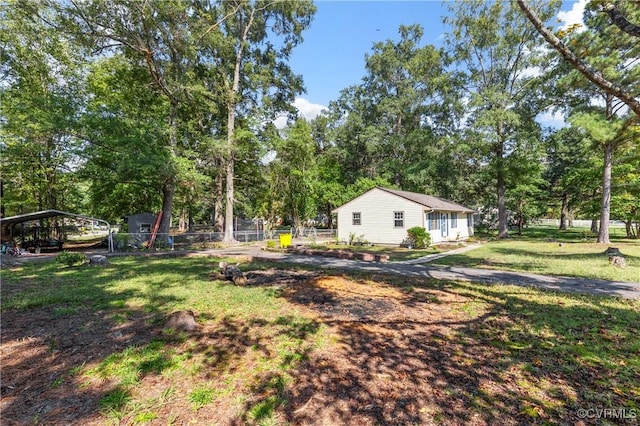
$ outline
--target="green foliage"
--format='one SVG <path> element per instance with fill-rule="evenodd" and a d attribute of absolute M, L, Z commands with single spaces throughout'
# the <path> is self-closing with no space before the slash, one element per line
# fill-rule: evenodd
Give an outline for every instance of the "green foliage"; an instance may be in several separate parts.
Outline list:
<path fill-rule="evenodd" d="M 119 386 L 106 394 L 100 401 L 100 410 L 108 416 L 119 419 L 123 418 L 125 407 L 132 399 L 130 391 L 123 387 Z"/>
<path fill-rule="evenodd" d="M 214 399 L 215 393 L 213 389 L 204 387 L 202 388 L 198 388 L 189 393 L 188 398 L 192 405 L 194 409 L 198 410 L 206 405 L 211 403 Z"/>
<path fill-rule="evenodd" d="M 408 238 L 411 245 L 415 248 L 419 249 L 423 249 L 427 247 L 431 244 L 431 237 L 429 232 L 427 232 L 425 228 L 418 226 L 407 229 Z"/>
<path fill-rule="evenodd" d="M 2 203 L 6 214 L 10 215 L 47 208 L 71 211 L 82 206 L 83 198 L 79 191 L 78 176 L 69 171 L 68 165 L 74 158 L 74 151 L 81 145 L 76 135 L 78 114 L 82 108 L 83 90 L 82 74 L 86 65 L 79 51 L 69 47 L 67 34 L 39 24 L 33 17 L 46 12 L 46 5 L 41 2 L 4 2 L 1 8 L 0 39 L 2 46 L 1 66 L 3 83 L 0 89 L 0 115 L 2 122 L 0 129 L 0 164 L 4 191 Z"/>
<path fill-rule="evenodd" d="M 79 252 L 73 252 L 63 251 L 56 256 L 56 261 L 65 265 L 69 267 L 76 265 L 81 265 L 87 262 L 88 260 L 87 256 L 83 253 Z"/>
<path fill-rule="evenodd" d="M 368 244 L 368 239 L 367 241 L 364 234 L 358 235 L 354 233 L 350 233 L 348 239 L 348 244 L 352 246 L 355 245 L 359 245 Z"/>
<path fill-rule="evenodd" d="M 311 128 L 306 120 L 298 119 L 289 130 L 284 138 L 275 140 L 275 147 L 276 157 L 269 167 L 271 172 L 270 177 L 275 183 L 276 196 L 282 199 L 282 215 L 291 215 L 294 225 L 298 230 L 302 227 L 305 220 L 316 217 L 317 181 L 318 172 L 315 157 L 315 145 L 311 135 Z"/>
<path fill-rule="evenodd" d="M 448 3 L 451 15 L 444 20 L 453 27 L 446 37 L 448 47 L 463 70 L 463 84 L 470 92 L 466 108 L 468 115 L 469 141 L 474 147 L 474 161 L 485 178 L 478 183 L 485 187 L 491 185 L 496 189 L 489 205 L 498 207 L 498 217 L 499 239 L 508 236 L 507 210 L 509 188 L 516 188 L 520 179 L 532 180 L 518 171 L 535 140 L 540 140 L 540 129 L 534 118 L 546 107 L 538 99 L 541 82 L 535 77 L 526 75 L 527 70 L 540 65 L 541 61 L 535 30 L 513 2 L 488 2 L 476 0 Z M 538 4 L 545 19 L 552 16 L 551 7 L 543 2 Z M 541 162 L 542 156 L 525 161 Z"/>

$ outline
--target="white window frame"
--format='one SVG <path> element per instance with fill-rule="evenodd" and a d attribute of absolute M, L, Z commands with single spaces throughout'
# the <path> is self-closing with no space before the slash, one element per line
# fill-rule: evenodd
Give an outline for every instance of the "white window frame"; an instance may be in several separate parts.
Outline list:
<path fill-rule="evenodd" d="M 395 211 L 393 212 L 394 216 L 394 228 L 404 228 L 405 226 L 405 222 L 404 211 Z M 401 221 L 401 225 L 398 225 L 398 221 Z"/>
<path fill-rule="evenodd" d="M 362 216 L 361 212 L 352 212 L 352 225 L 355 226 L 360 226 L 362 223 Z M 356 216 L 357 214 L 357 218 Z"/>

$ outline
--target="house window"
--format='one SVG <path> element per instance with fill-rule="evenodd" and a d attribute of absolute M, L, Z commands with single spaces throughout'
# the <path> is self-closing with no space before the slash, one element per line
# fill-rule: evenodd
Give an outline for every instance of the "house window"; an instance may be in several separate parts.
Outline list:
<path fill-rule="evenodd" d="M 352 215 L 352 225 L 361 225 L 361 212 L 353 212 Z"/>
<path fill-rule="evenodd" d="M 394 212 L 394 227 L 399 228 L 403 228 L 404 226 L 404 212 Z"/>
<path fill-rule="evenodd" d="M 150 233 L 151 231 L 151 224 L 147 223 L 141 223 L 140 226 L 140 233 Z"/>
<path fill-rule="evenodd" d="M 439 215 L 433 212 L 429 213 L 428 212 L 427 223 L 427 229 L 430 230 L 438 230 L 439 228 L 438 221 L 438 217 Z"/>
<path fill-rule="evenodd" d="M 451 213 L 451 228 L 457 228 L 457 213 Z"/>
<path fill-rule="evenodd" d="M 473 215 L 471 213 L 467 213 L 467 226 L 469 227 L 473 227 Z"/>

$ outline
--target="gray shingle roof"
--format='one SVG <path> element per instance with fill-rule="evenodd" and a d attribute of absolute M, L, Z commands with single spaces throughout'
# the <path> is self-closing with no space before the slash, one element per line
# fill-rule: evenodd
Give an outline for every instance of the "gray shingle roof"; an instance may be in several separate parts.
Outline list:
<path fill-rule="evenodd" d="M 462 205 L 442 198 L 429 195 L 411 192 L 378 187 L 376 188 L 414 202 L 435 210 L 442 210 L 468 213 L 472 213 L 475 211 Z"/>

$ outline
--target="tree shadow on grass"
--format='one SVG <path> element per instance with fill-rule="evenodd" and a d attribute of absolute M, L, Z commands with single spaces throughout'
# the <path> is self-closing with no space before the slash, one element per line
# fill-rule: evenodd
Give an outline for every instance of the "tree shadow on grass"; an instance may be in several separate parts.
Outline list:
<path fill-rule="evenodd" d="M 330 350 L 316 354 L 291 372 L 291 384 L 280 391 L 269 394 L 268 399 L 252 401 L 253 407 L 278 397 L 279 411 L 285 420 L 293 424 L 513 424 L 574 423 L 580 421 L 580 408 L 635 408 L 640 401 L 637 392 L 640 361 L 637 336 L 640 329 L 640 311 L 636 302 L 616 302 L 611 299 L 554 293 L 524 288 L 404 279 L 396 289 L 404 292 L 409 282 L 416 291 L 429 293 L 432 302 L 405 304 L 402 298 L 395 298 L 393 311 L 368 315 L 336 315 L 329 317 L 322 311 L 323 321 L 338 337 L 339 344 Z M 341 298 L 340 293 L 317 285 L 317 291 L 331 293 L 318 298 Z M 386 285 L 400 279 L 377 276 L 376 283 Z M 285 296 L 294 303 L 299 303 L 293 293 Z"/>
<path fill-rule="evenodd" d="M 214 389 L 203 389 L 204 406 L 194 411 L 188 406 L 177 410 L 179 418 L 194 417 L 205 423 L 215 418 L 225 422 L 244 416 L 248 419 L 259 418 L 269 411 L 268 404 L 255 408 L 255 417 L 236 413 L 228 400 L 226 410 L 207 402 L 209 392 L 227 392 L 224 386 L 236 386 L 235 382 L 264 376 L 259 369 L 272 368 L 281 371 L 293 368 L 305 359 L 309 349 L 304 343 L 318 332 L 320 325 L 315 320 L 287 314 L 268 319 L 259 317 L 242 318 L 232 314 L 217 315 L 206 311 L 199 319 L 202 326 L 192 333 L 171 332 L 162 328 L 167 314 L 186 301 L 171 290 L 190 285 L 189 279 L 205 280 L 211 268 L 209 260 L 194 260 L 180 264 L 149 259 L 123 260 L 107 267 L 66 270 L 61 275 L 56 265 L 39 264 L 26 268 L 15 276 L 10 272 L 2 286 L 11 288 L 10 296 L 2 299 L 10 309 L 3 309 L 2 346 L 2 424 L 103 424 L 109 421 L 131 421 L 148 403 L 140 404 L 140 389 L 154 391 L 153 402 L 150 414 L 164 420 L 175 416 L 176 406 L 166 402 L 175 383 L 169 378 L 178 368 L 179 383 L 202 386 L 215 382 Z M 266 292 L 259 288 L 237 290 L 257 302 Z M 118 281 L 139 279 L 143 286 L 130 285 L 127 289 L 117 288 Z M 196 398 L 197 390 L 186 389 L 182 399 Z M 189 379 L 189 367 L 201 372 L 196 380 Z M 227 284 L 211 282 L 211 288 L 222 290 Z M 43 276 L 52 276 L 52 281 L 36 279 Z M 232 384 L 219 380 L 232 377 Z M 133 307 L 128 303 L 134 300 L 139 307 Z M 266 387 L 280 386 L 276 381 Z M 165 274 L 178 274 L 177 279 Z"/>
<path fill-rule="evenodd" d="M 202 357 L 204 382 L 224 387 L 224 378 L 237 371 L 250 391 L 239 412 L 212 404 L 187 414 L 205 422 L 256 423 L 277 419 L 294 424 L 504 424 L 575 423 L 578 408 L 612 408 L 638 405 L 639 351 L 640 314 L 637 302 L 616 302 L 610 299 L 542 292 L 526 288 L 478 285 L 416 277 L 376 275 L 314 275 L 307 281 L 292 280 L 291 286 L 279 292 L 288 302 L 315 317 L 284 313 L 274 318 L 203 315 L 204 327 L 193 334 L 167 336 L 158 333 L 157 316 L 144 309 L 113 309 L 129 298 L 148 298 L 148 293 L 106 291 L 109 280 L 118 280 L 124 271 L 114 267 L 112 271 L 96 269 L 93 273 L 106 275 L 91 283 L 102 307 L 98 310 L 81 306 L 82 298 L 71 298 L 69 306 L 39 305 L 3 313 L 2 344 L 3 353 L 2 408 L 3 424 L 37 422 L 52 424 L 100 424 L 106 421 L 99 411 L 122 417 L 137 383 L 148 377 L 172 387 L 174 379 L 163 377 L 181 358 Z M 96 377 L 109 377 L 114 368 L 128 367 L 119 383 L 109 379 L 90 386 L 79 372 L 91 365 Z M 337 343 L 315 352 L 305 343 L 316 335 L 323 326 Z M 206 264 L 195 263 L 179 272 L 187 277 L 207 274 Z M 148 300 L 159 313 L 178 301 L 154 297 Z M 157 411 L 158 419 L 169 419 L 175 406 L 165 403 Z M 139 265 L 137 271 L 153 272 L 153 266 Z"/>
<path fill-rule="evenodd" d="M 101 412 L 115 413 L 130 397 L 130 387 L 112 383 L 111 379 L 90 385 L 83 373 L 90 366 L 95 369 L 93 375 L 99 377 L 116 364 L 124 381 L 143 377 L 148 374 L 159 374 L 172 366 L 171 361 L 157 345 L 157 328 L 167 310 L 181 302 L 180 298 L 167 292 L 162 293 L 159 286 L 168 282 L 151 284 L 151 292 L 132 286 L 120 288 L 118 282 L 133 278 L 144 278 L 171 271 L 186 279 L 199 273 L 199 268 L 192 266 L 150 264 L 149 260 L 128 261 L 124 259 L 115 264 L 97 268 L 82 267 L 64 268 L 54 262 L 27 264 L 2 271 L 2 327 L 1 331 L 2 351 L 1 413 L 2 424 L 84 424 L 99 421 Z M 133 358 L 137 364 L 130 372 L 121 366 L 125 357 Z M 142 302 L 141 308 L 127 306 L 132 299 Z"/>

